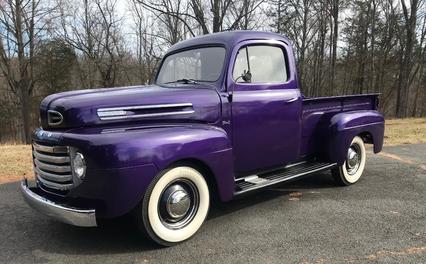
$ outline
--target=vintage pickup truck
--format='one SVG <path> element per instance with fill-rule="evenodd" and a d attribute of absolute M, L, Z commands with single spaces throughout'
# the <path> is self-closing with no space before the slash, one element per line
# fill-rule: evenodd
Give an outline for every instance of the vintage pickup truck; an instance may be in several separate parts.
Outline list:
<path fill-rule="evenodd" d="M 33 132 L 33 154 L 35 181 L 23 180 L 21 184 L 22 193 L 27 203 L 37 210 L 60 221 L 79 226 L 96 226 L 98 219 L 113 218 L 129 214 L 134 216 L 140 231 L 159 244 L 169 246 L 183 241 L 193 236 L 206 219 L 212 199 L 227 201 L 267 186 L 296 179 L 329 169 L 339 185 L 352 185 L 360 179 L 366 164 L 365 143 L 372 144 L 375 154 L 383 149 L 384 119 L 378 111 L 378 95 L 374 94 L 313 98 L 305 98 L 299 89 L 296 67 L 291 42 L 283 36 L 271 33 L 247 31 L 234 31 L 201 36 L 178 43 L 170 48 L 161 63 L 153 85 L 104 89 L 82 90 L 53 94 L 43 100 L 40 107 L 41 127 Z"/>

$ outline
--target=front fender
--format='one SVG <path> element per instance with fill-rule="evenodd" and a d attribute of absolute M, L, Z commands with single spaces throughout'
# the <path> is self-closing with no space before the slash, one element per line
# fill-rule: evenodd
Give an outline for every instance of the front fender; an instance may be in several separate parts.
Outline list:
<path fill-rule="evenodd" d="M 371 137 L 371 140 L 374 146 L 374 153 L 377 153 L 381 151 L 383 145 L 384 129 L 384 118 L 378 111 L 371 110 L 347 112 L 336 114 L 331 118 L 329 126 L 328 155 L 330 161 L 335 162 L 342 166 L 346 158 L 346 154 L 352 140 L 355 136 L 362 135 L 367 135 Z"/>
<path fill-rule="evenodd" d="M 157 173 L 179 160 L 195 159 L 201 162 L 209 168 L 214 176 L 219 196 L 222 201 L 230 200 L 233 194 L 234 186 L 232 149 L 227 134 L 223 129 L 208 125 L 200 124 L 192 125 L 170 125 L 130 128 L 110 129 L 88 128 L 69 131 L 62 136 L 62 144 L 78 148 L 87 159 L 88 172 L 85 181 L 69 194 L 76 198 L 81 197 L 89 198 L 96 193 L 96 198 L 100 200 L 108 200 L 103 211 L 105 217 L 112 217 L 125 213 L 134 208 L 143 196 L 147 187 Z"/>

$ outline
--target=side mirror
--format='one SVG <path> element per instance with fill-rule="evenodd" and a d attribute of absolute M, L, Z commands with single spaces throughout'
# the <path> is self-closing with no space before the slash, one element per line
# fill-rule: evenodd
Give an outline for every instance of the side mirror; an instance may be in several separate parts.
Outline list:
<path fill-rule="evenodd" d="M 241 77 L 242 77 L 242 79 L 246 82 L 250 83 L 251 81 L 252 75 L 249 70 L 246 71 L 245 69 L 244 72 Z"/>

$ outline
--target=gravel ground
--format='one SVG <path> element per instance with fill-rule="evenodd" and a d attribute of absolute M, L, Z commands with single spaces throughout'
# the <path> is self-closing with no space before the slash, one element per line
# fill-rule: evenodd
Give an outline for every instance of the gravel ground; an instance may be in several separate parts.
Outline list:
<path fill-rule="evenodd" d="M 184 263 L 192 262 L 197 263 L 426 263 L 426 144 L 385 147 L 383 155 L 369 155 L 363 178 L 358 184 L 344 188 L 335 185 L 328 171 L 290 184 L 279 185 L 225 204 L 217 204 L 211 210 L 209 218 L 202 228 L 193 239 L 172 248 L 159 248 L 140 237 L 123 220 L 111 222 L 100 228 L 79 228 L 52 221 L 29 208 L 22 199 L 16 182 L 0 185 L 0 262 L 5 263 Z"/>

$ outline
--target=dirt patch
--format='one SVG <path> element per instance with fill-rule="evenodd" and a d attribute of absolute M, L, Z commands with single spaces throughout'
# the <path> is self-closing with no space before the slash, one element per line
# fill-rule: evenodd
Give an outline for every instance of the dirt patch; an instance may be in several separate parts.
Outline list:
<path fill-rule="evenodd" d="M 402 256 L 406 255 L 419 254 L 426 253 L 426 246 L 422 246 L 424 247 L 413 247 L 404 249 L 400 251 L 388 251 L 382 250 L 384 251 L 379 251 L 371 255 L 367 256 L 367 259 L 371 261 L 376 260 L 379 258 L 389 256 Z"/>
<path fill-rule="evenodd" d="M 390 153 L 381 151 L 383 152 L 378 153 L 378 155 L 388 158 L 396 160 L 400 162 L 412 165 L 416 165 L 417 166 L 421 169 L 426 170 L 426 165 L 420 164 L 408 159 L 404 158 L 401 157 L 395 154 Z"/>
<path fill-rule="evenodd" d="M 300 192 L 294 192 L 290 193 L 289 201 L 299 201 L 303 194 Z"/>
<path fill-rule="evenodd" d="M 395 154 L 385 152 L 381 151 L 383 152 L 378 153 L 379 155 L 389 158 L 394 159 L 407 164 L 416 164 L 416 163 L 408 159 L 403 158 Z"/>
<path fill-rule="evenodd" d="M 0 145 L 0 184 L 15 181 L 21 180 L 23 177 L 27 177 L 31 178 L 33 175 L 32 163 L 31 146 L 29 145 Z"/>

